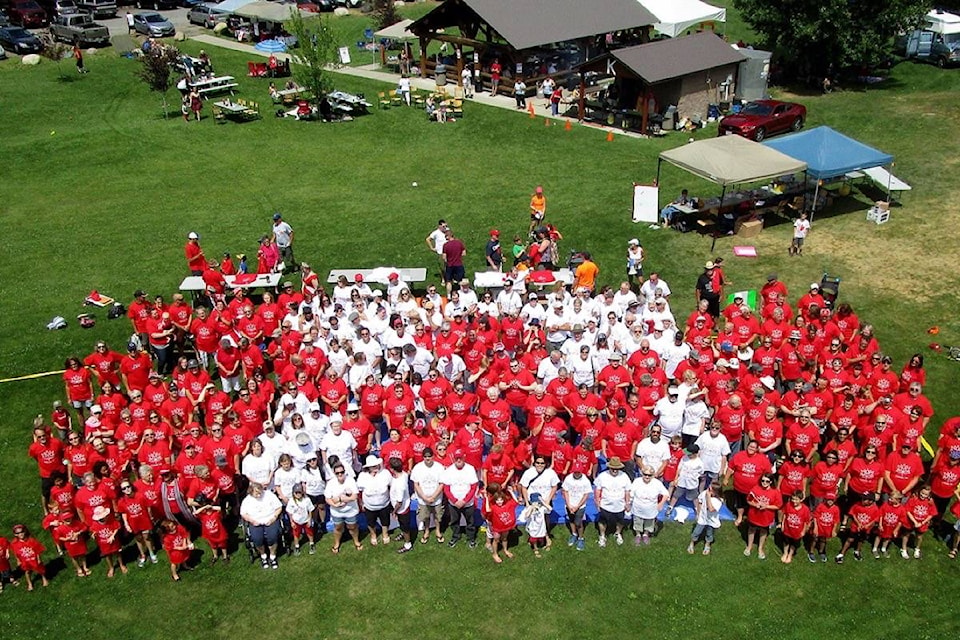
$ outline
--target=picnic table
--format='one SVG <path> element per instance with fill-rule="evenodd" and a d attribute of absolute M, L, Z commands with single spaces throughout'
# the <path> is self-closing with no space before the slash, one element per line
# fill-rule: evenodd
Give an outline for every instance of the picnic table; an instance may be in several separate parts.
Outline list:
<path fill-rule="evenodd" d="M 228 287 L 233 288 L 252 289 L 257 288 L 276 288 L 279 284 L 282 277 L 281 273 L 270 273 L 268 274 L 257 274 L 255 279 L 248 283 L 236 284 L 236 275 L 229 275 L 223 276 L 226 282 Z M 178 290 L 185 291 L 205 291 L 205 285 L 201 276 L 186 276 L 180 285 Z"/>
<path fill-rule="evenodd" d="M 519 279 L 525 282 L 526 288 L 533 288 L 540 290 L 554 285 L 559 282 L 570 286 L 574 281 L 573 272 L 569 269 L 563 268 L 553 272 L 553 280 L 546 282 L 537 282 L 529 279 L 530 271 L 520 271 L 514 280 Z M 493 289 L 502 289 L 504 281 L 511 274 L 495 271 L 486 271 L 484 272 L 475 272 L 474 277 L 473 286 L 478 289 L 482 288 Z"/>
<path fill-rule="evenodd" d="M 215 102 L 214 105 L 231 114 L 242 114 L 249 108 L 245 106 L 228 100 Z"/>
<path fill-rule="evenodd" d="M 352 283 L 358 274 L 362 276 L 365 282 L 372 282 L 384 284 L 388 283 L 388 275 L 392 272 L 398 273 L 403 281 L 409 284 L 425 282 L 427 278 L 427 268 L 402 268 L 380 267 L 375 269 L 339 269 L 331 270 L 328 275 L 327 282 L 332 284 L 337 282 L 340 276 L 346 277 L 348 282 Z"/>
<path fill-rule="evenodd" d="M 228 92 L 233 96 L 233 89 L 238 86 L 233 76 L 217 76 L 213 77 L 195 79 L 187 83 L 189 87 L 197 89 L 198 93 L 203 97 L 217 93 Z"/>

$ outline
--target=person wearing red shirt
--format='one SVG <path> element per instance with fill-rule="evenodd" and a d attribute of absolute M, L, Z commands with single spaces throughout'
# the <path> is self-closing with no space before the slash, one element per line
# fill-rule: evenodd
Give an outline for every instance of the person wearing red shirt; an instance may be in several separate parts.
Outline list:
<path fill-rule="evenodd" d="M 54 483 L 53 479 L 56 474 L 67 474 L 67 467 L 64 463 L 65 450 L 62 441 L 52 438 L 45 428 L 39 427 L 33 430 L 33 441 L 27 451 L 29 457 L 33 458 L 37 463 L 39 475 L 41 480 L 41 491 L 43 498 L 43 505 L 48 504 Z"/>
<path fill-rule="evenodd" d="M 369 420 L 375 425 L 382 424 L 384 419 L 384 408 L 387 392 L 385 388 L 380 384 L 378 384 L 373 374 L 367 374 L 364 385 L 360 390 L 360 406 L 361 414 Z"/>
<path fill-rule="evenodd" d="M 798 310 L 804 318 L 808 321 L 813 318 L 811 306 L 816 305 L 816 313 L 819 314 L 819 310 L 825 308 L 825 301 L 820 292 L 820 287 L 818 283 L 810 283 L 809 291 L 799 298 L 797 305 Z"/>
<path fill-rule="evenodd" d="M 205 426 L 209 428 L 217 419 L 222 417 L 232 406 L 230 396 L 221 390 L 217 389 L 211 384 L 207 394 L 203 398 L 204 417 Z"/>
<path fill-rule="evenodd" d="M 860 433 L 861 448 L 864 450 L 868 447 L 873 447 L 877 454 L 878 459 L 882 462 L 887 456 L 892 448 L 894 437 L 896 433 L 895 429 L 889 426 L 889 415 L 877 415 L 872 428 L 868 426 L 862 429 Z"/>
<path fill-rule="evenodd" d="M 617 390 L 625 390 L 629 388 L 631 382 L 630 377 L 630 372 L 627 368 L 622 366 L 622 355 L 618 352 L 611 352 L 608 358 L 609 362 L 597 375 L 597 384 L 601 397 L 605 399 L 611 399 Z"/>
<path fill-rule="evenodd" d="M 88 443 L 83 441 L 80 435 L 72 431 L 68 436 L 66 445 L 64 449 L 64 459 L 66 462 L 68 475 L 76 482 L 80 480 L 81 477 L 92 469 L 93 457 L 94 452 L 92 446 Z"/>
<path fill-rule="evenodd" d="M 739 395 L 730 395 L 727 405 L 717 408 L 714 419 L 722 425 L 722 433 L 727 440 L 730 446 L 731 452 L 735 454 L 741 449 L 744 431 L 745 431 L 745 421 L 746 413 L 743 408 Z"/>
<path fill-rule="evenodd" d="M 760 477 L 759 483 L 747 494 L 746 500 L 748 507 L 747 514 L 748 530 L 746 547 L 744 551 L 744 556 L 749 556 L 752 551 L 755 539 L 757 539 L 758 558 L 762 560 L 766 558 L 764 547 L 770 526 L 775 522 L 777 514 L 783 503 L 783 499 L 779 491 L 773 487 L 773 477 L 767 473 Z M 766 461 L 766 458 L 757 454 L 760 459 Z"/>
<path fill-rule="evenodd" d="M 837 535 L 841 520 L 840 510 L 836 503 L 837 493 L 830 493 L 825 496 L 825 501 L 815 507 L 812 518 L 814 540 L 808 553 L 808 560 L 812 563 L 816 562 L 815 553 L 819 552 L 821 562 L 827 562 L 826 547 L 828 541 Z"/>
<path fill-rule="evenodd" d="M 910 537 L 914 536 L 914 550 L 913 557 L 918 560 L 921 556 L 921 545 L 924 534 L 928 529 L 932 521 L 938 514 L 937 508 L 931 497 L 931 489 L 929 485 L 923 485 L 916 494 L 909 498 L 905 506 L 906 516 L 902 536 L 901 556 L 906 559 L 908 555 L 908 545 Z"/>
<path fill-rule="evenodd" d="M 160 530 L 162 537 L 162 545 L 169 558 L 172 579 L 177 582 L 181 580 L 178 569 L 189 560 L 194 547 L 189 533 L 186 528 L 172 520 L 164 519 L 160 524 Z"/>
<path fill-rule="evenodd" d="M 188 269 L 193 276 L 200 276 L 207 267 L 207 261 L 201 248 L 199 242 L 199 235 L 195 232 L 188 233 L 188 239 L 184 247 L 184 253 Z"/>
<path fill-rule="evenodd" d="M 121 496 L 117 504 L 117 511 L 121 516 L 125 528 L 134 538 L 139 552 L 138 567 L 143 567 L 149 554 L 150 561 L 155 565 L 158 561 L 152 539 L 152 532 L 154 524 L 148 500 L 136 490 L 135 486 L 128 480 L 123 480 L 119 485 Z"/>
<path fill-rule="evenodd" d="M 141 443 L 135 452 L 139 463 L 149 465 L 154 468 L 162 467 L 170 464 L 171 458 L 171 453 L 169 447 L 166 442 L 157 438 L 153 427 L 148 427 L 143 430 Z"/>
<path fill-rule="evenodd" d="M 505 399 L 510 406 L 514 422 L 520 426 L 526 426 L 526 419 L 524 408 L 530 393 L 536 387 L 536 381 L 532 373 L 523 367 L 519 360 L 514 359 L 510 361 L 509 370 L 502 374 L 498 385 L 500 390 L 504 395 Z"/>
<path fill-rule="evenodd" d="M 788 428 L 786 435 L 786 440 L 785 444 L 787 453 L 794 451 L 800 451 L 808 462 L 811 460 L 819 444 L 820 435 L 819 430 L 807 413 L 808 409 L 800 413 L 799 421 Z"/>
<path fill-rule="evenodd" d="M 617 457 L 624 463 L 624 473 L 631 477 L 635 477 L 636 464 L 635 453 L 638 442 L 642 439 L 642 435 L 626 420 L 627 414 L 626 408 L 617 409 L 615 419 L 604 427 L 601 433 L 601 452 L 608 461 L 611 457 Z"/>
<path fill-rule="evenodd" d="M 479 403 L 478 414 L 481 419 L 481 429 L 486 433 L 492 434 L 498 429 L 498 425 L 506 422 L 509 423 L 511 412 L 509 404 L 500 397 L 499 389 L 492 387 L 487 390 L 485 399 Z"/>
<path fill-rule="evenodd" d="M 86 472 L 82 479 L 83 485 L 75 492 L 73 508 L 79 515 L 83 522 L 90 524 L 94 509 L 102 506 L 108 508 L 113 507 L 113 502 L 106 485 L 99 481 L 92 472 Z"/>
<path fill-rule="evenodd" d="M 262 424 L 267 418 L 267 412 L 260 399 L 252 395 L 249 389 L 243 387 L 240 391 L 238 400 L 234 402 L 231 408 L 237 414 L 237 418 L 241 426 L 247 430 L 253 438 L 257 436 L 262 432 Z"/>
<path fill-rule="evenodd" d="M 356 449 L 358 457 L 365 459 L 367 454 L 369 454 L 374 442 L 375 428 L 372 422 L 360 413 L 359 406 L 354 403 L 350 403 L 347 408 L 347 412 L 342 424 L 342 429 L 352 434 L 357 444 Z"/>
<path fill-rule="evenodd" d="M 218 456 L 226 458 L 226 467 L 230 472 L 235 474 L 240 462 L 240 453 L 233 439 L 229 438 L 224 435 L 224 428 L 222 424 L 217 423 L 210 427 L 210 436 L 203 447 L 202 453 L 209 460 L 216 460 Z"/>
<path fill-rule="evenodd" d="M 566 424 L 561 418 L 557 417 L 557 409 L 551 406 L 546 408 L 544 413 L 535 423 L 529 423 L 531 438 L 535 440 L 534 451 L 536 455 L 546 456 L 551 457 L 557 444 L 557 434 L 565 434 L 566 428 Z"/>
<path fill-rule="evenodd" d="M 838 430 L 836 437 L 828 442 L 824 447 L 822 453 L 825 455 L 832 452 L 837 454 L 839 463 L 843 468 L 845 475 L 848 470 L 852 462 L 858 453 L 855 445 L 849 436 L 849 430 L 845 427 Z"/>
<path fill-rule="evenodd" d="M 795 329 L 790 332 L 786 343 L 781 348 L 777 356 L 776 365 L 777 371 L 781 381 L 785 382 L 792 380 L 796 380 L 801 377 L 802 367 L 804 359 L 799 350 L 799 343 L 801 338 L 801 334 L 799 330 Z"/>
<path fill-rule="evenodd" d="M 407 395 L 405 387 L 402 382 L 396 382 L 392 388 L 393 392 L 386 400 L 384 404 L 385 416 L 388 428 L 395 427 L 399 429 L 407 415 L 411 413 L 415 410 L 415 402 L 412 395 Z"/>
<path fill-rule="evenodd" d="M 93 369 L 100 387 L 107 381 L 116 387 L 120 385 L 119 368 L 122 359 L 122 355 L 110 349 L 104 341 L 97 341 L 94 352 L 84 359 L 83 364 Z"/>
<path fill-rule="evenodd" d="M 131 322 L 135 333 L 139 334 L 142 342 L 146 343 L 146 337 L 145 322 L 150 315 L 151 310 L 153 306 L 147 298 L 146 294 L 143 290 L 139 289 L 133 293 L 134 299 L 128 306 L 127 311 L 127 315 Z"/>
<path fill-rule="evenodd" d="M 891 494 L 881 507 L 877 529 L 877 534 L 874 540 L 872 552 L 875 559 L 879 559 L 881 552 L 884 557 L 889 557 L 888 549 L 890 541 L 898 537 L 903 526 L 907 519 L 905 506 L 902 502 L 903 496 L 896 492 Z"/>
<path fill-rule="evenodd" d="M 809 530 L 811 525 L 812 515 L 810 510 L 803 502 L 803 493 L 798 491 L 792 494 L 779 515 L 779 526 L 784 538 L 784 549 L 780 561 L 785 564 L 791 563 L 797 550 L 801 547 L 803 539 Z"/>
<path fill-rule="evenodd" d="M 834 450 L 825 454 L 824 459 L 814 465 L 810 490 L 815 505 L 823 500 L 828 493 L 837 492 L 844 478 L 844 467 L 839 461 L 838 455 Z"/>
<path fill-rule="evenodd" d="M 152 362 L 150 356 L 145 352 L 140 350 L 135 344 L 131 343 L 128 347 L 128 355 L 122 358 L 120 364 L 120 373 L 124 386 L 128 392 L 135 390 L 142 390 L 148 383 L 148 375 L 152 367 Z"/>
<path fill-rule="evenodd" d="M 750 441 L 745 449 L 732 455 L 723 480 L 723 484 L 729 484 L 731 479 L 736 498 L 736 509 L 737 513 L 734 526 L 739 527 L 743 519 L 751 490 L 758 485 L 762 477 L 767 477 L 772 471 L 772 467 L 768 457 L 759 452 L 758 442 Z"/>
<path fill-rule="evenodd" d="M 840 551 L 835 558 L 836 564 L 842 564 L 846 553 L 850 547 L 854 546 L 854 557 L 858 560 L 862 560 L 861 548 L 864 541 L 870 534 L 879 521 L 880 517 L 880 508 L 876 505 L 875 497 L 871 492 L 863 496 L 860 502 L 851 506 L 844 520 L 844 526 L 850 525 L 849 532 Z"/>
<path fill-rule="evenodd" d="M 948 505 L 951 499 L 955 495 L 960 484 L 960 452 L 941 457 L 931 470 L 930 482 L 932 497 L 937 508 L 939 516 L 946 515 Z"/>
<path fill-rule="evenodd" d="M 326 415 L 330 415 L 335 412 L 343 414 L 349 397 L 349 390 L 346 383 L 333 368 L 328 368 L 324 377 L 319 386 L 319 401 Z"/>
<path fill-rule="evenodd" d="M 545 386 L 539 383 L 534 386 L 533 393 L 528 397 L 524 406 L 526 420 L 526 424 L 534 435 L 539 432 L 538 430 L 540 423 L 548 408 L 556 408 L 554 399 L 546 394 Z"/>
<path fill-rule="evenodd" d="M 437 408 L 448 394 L 452 392 L 453 388 L 449 381 L 439 375 L 439 371 L 435 368 L 431 368 L 423 382 L 418 392 L 419 397 L 422 399 L 425 412 L 428 418 L 432 417 L 436 412 Z"/>
<path fill-rule="evenodd" d="M 757 442 L 760 452 L 770 459 L 775 459 L 778 450 L 783 441 L 784 431 L 782 421 L 777 418 L 777 410 L 775 406 L 766 402 L 760 395 L 761 402 L 748 404 L 747 413 L 748 418 L 747 425 L 747 434 L 749 439 Z M 762 415 L 750 421 L 751 410 L 756 404 L 764 408 Z"/>
<path fill-rule="evenodd" d="M 13 527 L 14 538 L 10 543 L 10 548 L 17 560 L 27 584 L 27 591 L 33 591 L 33 574 L 40 575 L 42 586 L 49 587 L 49 582 L 46 576 L 46 568 L 41 557 L 46 548 L 35 538 L 31 536 L 29 531 L 23 524 L 18 524 Z"/>
<path fill-rule="evenodd" d="M 514 465 L 509 455 L 505 451 L 503 446 L 499 444 L 494 444 L 489 453 L 480 470 L 480 478 L 483 486 L 488 487 L 495 484 L 504 487 L 508 486 L 515 480 L 514 471 Z"/>
<path fill-rule="evenodd" d="M 884 467 L 877 455 L 877 447 L 873 445 L 867 445 L 862 456 L 854 459 L 848 470 L 846 486 L 846 494 L 853 501 L 858 501 L 865 493 L 879 493 L 883 485 L 884 479 Z"/>
<path fill-rule="evenodd" d="M 900 492 L 905 495 L 909 495 L 917 484 L 924 473 L 923 463 L 918 453 L 914 451 L 911 443 L 903 442 L 899 451 L 892 451 L 884 461 L 884 493 Z"/>
<path fill-rule="evenodd" d="M 428 448 L 433 449 L 437 441 L 436 437 L 431 433 L 425 420 L 421 418 L 415 420 L 412 433 L 408 434 L 406 439 L 409 445 L 410 452 L 412 457 L 411 463 L 411 467 L 419 463 L 423 460 L 423 451 Z"/>
<path fill-rule="evenodd" d="M 850 394 L 845 394 L 840 405 L 835 407 L 831 415 L 830 424 L 830 428 L 834 431 L 838 432 L 842 429 L 846 429 L 850 433 L 855 433 L 858 429 L 862 419 L 858 411 L 855 406 L 855 397 Z"/>
<path fill-rule="evenodd" d="M 595 410 L 597 415 L 606 408 L 606 405 L 599 395 L 592 393 L 586 384 L 580 384 L 578 388 L 577 394 L 566 396 L 564 407 L 569 415 L 571 423 L 582 437 L 583 434 L 578 425 L 586 419 L 591 409 Z"/>
<path fill-rule="evenodd" d="M 880 369 L 874 372 L 871 378 L 871 390 L 874 398 L 880 398 L 884 396 L 893 396 L 899 389 L 899 377 L 891 370 L 892 360 L 889 356 L 882 356 Z"/>
<path fill-rule="evenodd" d="M 75 357 L 68 357 L 65 362 L 65 371 L 62 375 L 65 386 L 66 399 L 77 411 L 80 421 L 83 422 L 85 415 L 85 409 L 89 409 L 92 404 L 93 394 L 90 371 Z"/>
<path fill-rule="evenodd" d="M 389 429 L 389 439 L 381 445 L 380 455 L 386 465 L 390 460 L 397 459 L 401 461 L 404 470 L 407 472 L 411 471 L 414 462 L 412 453 L 408 442 L 401 439 L 401 433 L 399 427 L 394 426 Z"/>
<path fill-rule="evenodd" d="M 479 428 L 481 419 L 477 416 L 471 416 L 467 421 L 464 427 L 456 435 L 451 445 L 456 450 L 462 451 L 465 456 L 467 463 L 477 469 L 482 468 L 484 441 L 484 435 Z"/>
<path fill-rule="evenodd" d="M 924 368 L 924 362 L 922 354 L 916 353 L 910 359 L 901 372 L 900 377 L 900 390 L 904 391 L 908 389 L 911 383 L 917 382 L 922 388 L 926 383 L 926 372 Z"/>
<path fill-rule="evenodd" d="M 805 395 L 811 415 L 811 419 L 818 423 L 825 423 L 829 421 L 833 411 L 835 402 L 835 397 L 833 391 L 828 388 L 828 379 L 821 377 L 816 380 L 815 388 Z"/>
<path fill-rule="evenodd" d="M 208 314 L 206 307 L 201 307 L 197 309 L 197 317 L 193 319 L 190 325 L 190 333 L 192 333 L 194 338 L 194 343 L 204 368 L 209 367 L 209 358 L 217 349 L 221 335 L 221 331 L 220 324 Z"/>

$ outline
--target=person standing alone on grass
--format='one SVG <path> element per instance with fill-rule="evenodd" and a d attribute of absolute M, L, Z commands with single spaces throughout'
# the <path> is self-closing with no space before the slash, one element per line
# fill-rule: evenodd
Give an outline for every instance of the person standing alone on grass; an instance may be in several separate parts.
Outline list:
<path fill-rule="evenodd" d="M 84 66 L 83 55 L 82 51 L 79 46 L 79 43 L 75 43 L 73 49 L 73 57 L 75 58 L 77 67 L 78 73 L 83 74 L 88 72 Z"/>
<path fill-rule="evenodd" d="M 128 35 L 135 34 L 134 21 L 133 15 L 127 10 L 125 17 L 127 25 L 128 31 Z"/>
<path fill-rule="evenodd" d="M 447 223 L 442 218 L 437 222 L 437 226 L 427 237 L 425 241 L 430 250 L 436 253 L 440 264 L 440 274 L 443 275 L 444 268 L 443 257 L 443 246 L 446 241 L 446 237 L 445 233 L 447 229 Z"/>
<path fill-rule="evenodd" d="M 294 257 L 293 247 L 294 231 L 291 226 L 282 219 L 281 213 L 277 212 L 273 215 L 273 240 L 280 254 L 280 258 L 283 263 L 283 270 L 296 269 L 296 263 Z"/>
<path fill-rule="evenodd" d="M 514 85 L 514 95 L 517 109 L 526 109 L 526 97 L 527 87 L 522 77 L 518 76 Z"/>
<path fill-rule="evenodd" d="M 794 233 L 792 243 L 788 254 L 798 256 L 802 255 L 803 245 L 806 237 L 809 233 L 811 229 L 811 225 L 806 212 L 801 212 L 800 216 L 794 223 Z"/>
<path fill-rule="evenodd" d="M 189 93 L 190 108 L 198 122 L 201 118 L 202 102 L 199 92 L 195 86 Z"/>

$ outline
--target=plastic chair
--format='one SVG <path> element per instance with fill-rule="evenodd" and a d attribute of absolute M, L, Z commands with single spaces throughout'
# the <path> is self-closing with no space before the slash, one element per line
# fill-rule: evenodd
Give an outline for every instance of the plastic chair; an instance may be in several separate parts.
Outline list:
<path fill-rule="evenodd" d="M 401 95 L 395 90 L 391 90 L 390 95 L 390 99 L 392 106 L 403 106 L 403 99 Z"/>
<path fill-rule="evenodd" d="M 383 91 L 382 91 L 378 93 L 378 102 L 379 108 L 384 109 L 388 109 L 391 107 L 391 103 L 389 99 Z"/>
<path fill-rule="evenodd" d="M 452 115 L 456 118 L 463 118 L 463 107 L 462 109 L 463 100 L 455 98 L 452 103 Z"/>
<path fill-rule="evenodd" d="M 213 106 L 213 113 L 215 120 L 216 124 L 225 124 L 226 120 L 224 112 L 219 107 Z"/>
<path fill-rule="evenodd" d="M 258 75 L 257 63 L 250 61 L 247 62 L 248 68 L 248 77 L 257 77 Z"/>
<path fill-rule="evenodd" d="M 423 109 L 425 106 L 426 99 L 421 93 L 417 92 L 413 92 L 411 97 L 412 99 L 412 103 L 417 107 Z"/>

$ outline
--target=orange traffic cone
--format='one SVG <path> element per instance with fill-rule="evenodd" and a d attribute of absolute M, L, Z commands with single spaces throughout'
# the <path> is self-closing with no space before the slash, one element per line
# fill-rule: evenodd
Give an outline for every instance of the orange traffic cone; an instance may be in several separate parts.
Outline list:
<path fill-rule="evenodd" d="M 608 132 L 606 139 L 608 142 L 612 142 L 614 139 L 614 135 L 612 131 Z"/>
<path fill-rule="evenodd" d="M 532 101 L 528 103 L 528 109 L 527 109 L 530 115 L 530 118 L 535 118 L 535 111 L 533 102 Z"/>
<path fill-rule="evenodd" d="M 545 118 L 544 122 L 546 127 L 550 127 L 551 125 L 550 119 L 549 118 Z"/>
<path fill-rule="evenodd" d="M 564 127 L 566 131 L 570 131 L 572 130 L 572 126 L 570 120 L 566 120 L 565 125 Z"/>

